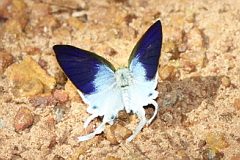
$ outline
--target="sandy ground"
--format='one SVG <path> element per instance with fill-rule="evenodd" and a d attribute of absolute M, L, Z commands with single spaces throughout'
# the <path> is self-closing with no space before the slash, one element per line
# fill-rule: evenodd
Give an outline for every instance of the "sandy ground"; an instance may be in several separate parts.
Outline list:
<path fill-rule="evenodd" d="M 49 0 L 1 0 L 0 5 L 0 125 L 0 159 L 7 160 L 34 159 L 38 160 L 45 159 L 55 160 L 68 159 L 101 159 L 105 160 L 146 159 L 163 159 L 170 160 L 187 159 L 235 160 L 240 159 L 240 55 L 240 1 L 230 0 L 226 1 L 204 0 L 197 1 L 187 0 L 172 1 L 166 0 L 140 0 L 136 1 L 120 0 L 92 1 L 66 0 L 57 1 Z M 101 134 L 86 142 L 77 142 L 76 138 L 93 131 L 96 126 L 100 124 L 100 119 L 94 120 L 87 129 L 83 129 L 83 123 L 89 115 L 86 111 L 87 106 L 83 103 L 72 85 L 66 78 L 59 67 L 51 46 L 57 44 L 68 44 L 94 52 L 104 57 L 118 67 L 125 64 L 134 46 L 142 35 L 156 20 L 161 20 L 163 27 L 163 45 L 159 71 L 158 97 L 159 111 L 157 117 L 150 125 L 145 127 L 130 144 L 119 137 L 115 131 L 109 133 L 110 126 Z M 116 120 L 115 124 L 120 126 L 120 134 L 124 134 L 126 130 L 134 131 L 139 121 L 134 115 L 124 115 L 128 118 Z M 147 118 L 153 114 L 152 106 L 146 107 Z"/>

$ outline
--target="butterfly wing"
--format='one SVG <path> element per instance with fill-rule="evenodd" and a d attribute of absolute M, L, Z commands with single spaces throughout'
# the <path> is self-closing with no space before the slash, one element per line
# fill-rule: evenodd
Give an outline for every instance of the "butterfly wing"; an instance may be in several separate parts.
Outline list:
<path fill-rule="evenodd" d="M 136 72 L 139 70 L 135 69 L 140 63 L 143 68 L 144 68 L 145 74 L 143 78 L 148 81 L 154 79 L 154 78 L 156 74 L 159 63 L 160 53 L 161 53 L 162 39 L 162 29 L 160 21 L 157 21 L 150 27 L 138 42 L 134 48 L 130 56 L 129 61 L 129 67 L 132 72 Z"/>
<path fill-rule="evenodd" d="M 84 50 L 68 45 L 55 45 L 53 48 L 56 54 L 56 55 L 58 62 L 65 73 L 73 83 L 79 90 L 85 94 L 90 94 L 96 92 L 97 88 L 96 84 L 94 84 L 94 81 L 96 77 L 96 74 L 100 72 L 100 70 L 102 71 L 110 77 L 114 74 L 115 69 L 110 62 L 109 62 L 105 59 L 91 52 Z"/>
<path fill-rule="evenodd" d="M 151 123 L 157 113 L 158 108 L 158 104 L 153 100 L 158 96 L 158 92 L 155 89 L 157 85 L 157 79 L 158 77 L 157 72 L 161 50 L 162 42 L 162 30 L 160 21 L 157 21 L 149 28 L 139 41 L 133 50 L 130 56 L 129 61 L 129 69 L 133 78 L 133 84 L 129 87 L 129 91 L 130 101 L 129 106 L 125 106 L 127 111 L 130 110 L 137 114 L 141 120 L 135 132 L 132 136 L 128 138 L 128 141 L 131 141 L 141 130 L 146 123 Z M 143 107 L 149 104 L 153 104 L 155 108 L 154 114 L 151 119 L 147 121 L 145 117 L 145 111 Z"/>
<path fill-rule="evenodd" d="M 121 92 L 116 86 L 116 81 L 114 75 L 115 69 L 112 64 L 105 59 L 91 52 L 80 49 L 72 46 L 66 45 L 55 45 L 53 48 L 56 54 L 57 59 L 61 67 L 65 73 L 77 88 L 80 90 L 79 93 L 85 103 L 89 105 L 87 110 L 91 115 L 85 122 L 84 127 L 86 128 L 91 121 L 96 117 L 100 116 L 104 116 L 102 124 L 92 133 L 86 136 L 80 137 L 77 139 L 80 141 L 84 141 L 94 137 L 94 135 L 101 133 L 104 129 L 106 123 L 112 124 L 119 110 L 123 110 L 122 100 L 118 97 L 121 97 Z"/>

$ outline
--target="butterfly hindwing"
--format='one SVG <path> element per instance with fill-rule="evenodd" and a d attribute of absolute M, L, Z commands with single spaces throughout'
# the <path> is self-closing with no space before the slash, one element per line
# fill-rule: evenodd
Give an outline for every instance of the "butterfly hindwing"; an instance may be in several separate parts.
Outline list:
<path fill-rule="evenodd" d="M 61 67 L 65 73 L 73 83 L 79 90 L 85 94 L 90 94 L 96 92 L 98 84 L 94 84 L 94 81 L 96 78 L 97 73 L 102 73 L 109 77 L 113 76 L 115 69 L 110 62 L 109 62 L 103 58 L 91 52 L 84 50 L 68 45 L 55 45 L 53 48 L 56 54 L 57 59 Z"/>

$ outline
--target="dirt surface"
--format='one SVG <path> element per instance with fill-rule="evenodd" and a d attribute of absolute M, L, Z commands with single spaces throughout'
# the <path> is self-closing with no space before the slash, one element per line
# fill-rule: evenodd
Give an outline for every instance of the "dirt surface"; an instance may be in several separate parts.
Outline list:
<path fill-rule="evenodd" d="M 174 1 L 164 0 L 160 1 L 148 0 L 129 1 L 125 0 L 108 0 L 104 1 L 82 0 L 0 0 L 0 159 L 28 159 L 34 159 L 38 160 L 47 159 L 53 160 L 70 159 L 101 159 L 105 160 L 150 159 L 184 160 L 193 159 L 236 160 L 240 159 L 240 26 L 240 1 L 230 0 L 226 1 L 204 0 L 199 1 L 185 0 Z M 103 133 L 86 142 L 77 142 L 77 138 L 93 131 L 102 119 L 95 119 L 86 130 L 82 125 L 89 115 L 86 111 L 87 106 L 83 103 L 72 84 L 68 81 L 58 65 L 52 47 L 56 44 L 68 44 L 94 52 L 106 58 L 117 67 L 127 64 L 127 59 L 138 40 L 148 28 L 157 20 L 161 20 L 163 27 L 163 45 L 159 71 L 158 97 L 159 111 L 157 117 L 149 126 L 145 126 L 132 142 L 128 143 L 120 135 L 130 131 L 134 131 L 139 121 L 136 116 L 127 114 L 123 112 L 116 121 L 113 127 L 108 126 Z M 148 119 L 153 113 L 153 109 L 150 105 L 146 110 Z"/>

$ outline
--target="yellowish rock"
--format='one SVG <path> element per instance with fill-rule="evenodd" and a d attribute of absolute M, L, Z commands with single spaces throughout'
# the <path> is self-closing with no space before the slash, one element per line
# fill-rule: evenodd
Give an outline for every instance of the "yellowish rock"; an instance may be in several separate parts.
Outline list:
<path fill-rule="evenodd" d="M 19 82 L 21 83 L 16 83 L 15 87 L 12 89 L 12 93 L 13 93 L 15 97 L 21 97 L 32 96 L 40 94 L 44 92 L 44 87 L 42 83 L 39 79 L 32 79 L 28 81 Z"/>
<path fill-rule="evenodd" d="M 85 27 L 84 23 L 83 23 L 78 19 L 74 17 L 70 17 L 68 20 L 69 25 L 74 27 L 75 29 L 80 30 L 84 29 Z"/>
<path fill-rule="evenodd" d="M 167 80 L 171 80 L 175 78 L 177 73 L 176 68 L 174 66 L 170 66 L 166 65 L 162 67 L 161 66 L 159 74 L 160 78 L 164 81 Z"/>
<path fill-rule="evenodd" d="M 206 137 L 206 141 L 208 145 L 209 144 L 212 146 L 220 149 L 227 148 L 229 145 L 225 138 L 225 134 L 220 132 L 209 132 Z"/>
<path fill-rule="evenodd" d="M 20 64 L 14 64 L 9 67 L 7 71 L 7 77 L 15 82 L 16 86 L 15 91 L 16 91 L 20 92 L 15 94 L 17 95 L 22 96 L 29 96 L 39 94 L 43 92 L 47 92 L 53 89 L 56 83 L 56 81 L 54 78 L 47 74 L 47 72 L 39 66 L 37 62 L 30 57 L 26 57 Z"/>
<path fill-rule="evenodd" d="M 124 140 L 131 136 L 132 132 L 132 131 L 122 126 L 117 124 L 118 125 L 107 126 L 105 130 L 104 131 L 106 137 L 108 141 L 112 144 L 119 144 L 121 140 Z"/>
<path fill-rule="evenodd" d="M 221 80 L 222 85 L 227 88 L 228 87 L 230 87 L 231 83 L 231 82 L 230 78 L 226 77 L 223 77 Z"/>

